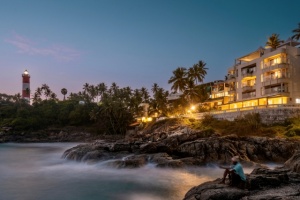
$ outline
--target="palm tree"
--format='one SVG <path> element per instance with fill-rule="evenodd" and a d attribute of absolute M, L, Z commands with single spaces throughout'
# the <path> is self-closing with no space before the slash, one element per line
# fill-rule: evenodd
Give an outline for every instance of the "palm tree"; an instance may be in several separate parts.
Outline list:
<path fill-rule="evenodd" d="M 198 81 L 202 83 L 205 76 L 207 73 L 207 68 L 205 68 L 206 63 L 201 60 L 198 63 L 193 65 L 193 67 L 189 68 L 187 74 L 188 79 L 190 79 L 196 82 L 196 86 L 198 82 Z"/>
<path fill-rule="evenodd" d="M 50 99 L 56 101 L 57 99 L 57 95 L 55 93 L 51 92 L 49 96 L 50 96 Z"/>
<path fill-rule="evenodd" d="M 266 41 L 266 46 L 271 48 L 275 50 L 282 42 L 283 44 L 283 41 L 279 39 L 279 34 L 272 34 L 268 39 L 267 43 Z"/>
<path fill-rule="evenodd" d="M 102 99 L 103 95 L 107 90 L 107 85 L 106 87 L 105 83 L 101 82 L 103 83 L 99 83 L 96 87 L 98 95 L 100 95 L 100 101 Z"/>
<path fill-rule="evenodd" d="M 159 87 L 157 83 L 154 83 L 151 89 L 151 90 L 153 93 L 154 94 L 157 92 Z"/>
<path fill-rule="evenodd" d="M 42 99 L 41 99 L 39 94 L 38 94 L 36 91 L 33 95 L 32 101 L 33 99 L 33 104 L 36 104 L 42 101 Z"/>
<path fill-rule="evenodd" d="M 86 92 L 87 92 L 89 88 L 89 84 L 87 83 L 86 82 L 83 86 L 83 90 Z"/>
<path fill-rule="evenodd" d="M 94 100 L 97 95 L 97 89 L 94 85 L 90 85 L 88 89 L 88 94 L 89 92 L 90 97 L 92 100 L 93 102 Z"/>
<path fill-rule="evenodd" d="M 177 69 L 173 71 L 173 76 L 169 79 L 168 84 L 173 83 L 172 87 L 170 88 L 176 92 L 179 90 L 180 91 L 184 91 L 187 79 L 186 76 L 187 72 L 186 74 L 186 68 L 182 67 L 178 67 Z"/>
<path fill-rule="evenodd" d="M 42 84 L 41 90 L 45 91 L 44 92 L 44 96 L 45 95 L 47 101 L 47 98 L 51 95 L 51 91 L 49 86 L 46 84 Z"/>
<path fill-rule="evenodd" d="M 63 99 L 65 102 L 65 96 L 67 93 L 67 89 L 66 88 L 62 88 L 61 91 L 61 92 L 64 96 L 64 99 Z"/>
<path fill-rule="evenodd" d="M 39 87 L 37 88 L 35 93 L 40 97 L 42 94 L 42 89 Z"/>
<path fill-rule="evenodd" d="M 197 88 L 194 81 L 190 79 L 190 80 L 187 81 L 186 90 L 185 89 L 184 94 L 187 98 L 190 103 L 192 103 L 197 99 L 199 95 L 198 96 Z"/>
<path fill-rule="evenodd" d="M 299 40 L 300 38 L 300 23 L 298 23 L 298 28 L 297 28 L 292 31 L 294 34 L 292 37 L 292 39 L 294 39 Z"/>
<path fill-rule="evenodd" d="M 143 87 L 140 89 L 143 100 L 143 102 L 147 102 L 148 104 L 150 96 L 147 89 L 144 87 Z"/>

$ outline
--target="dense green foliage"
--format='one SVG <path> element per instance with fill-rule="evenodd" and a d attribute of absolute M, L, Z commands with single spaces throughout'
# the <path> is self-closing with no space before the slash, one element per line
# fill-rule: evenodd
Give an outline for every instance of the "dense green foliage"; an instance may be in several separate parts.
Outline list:
<path fill-rule="evenodd" d="M 168 92 L 161 88 L 155 83 L 152 89 L 154 98 L 150 98 L 150 95 L 146 88 L 132 90 L 130 87 L 120 88 L 115 82 L 108 88 L 105 83 L 101 83 L 96 86 L 85 83 L 82 91 L 75 93 L 71 93 L 69 97 L 65 99 L 68 90 L 64 88 L 61 91 L 64 96 L 64 100 L 60 101 L 56 98 L 56 94 L 52 92 L 49 86 L 45 84 L 37 88 L 33 96 L 31 105 L 21 98 L 20 94 L 13 95 L 0 94 L 0 127 L 11 127 L 15 131 L 31 131 L 43 129 L 52 126 L 87 126 L 92 127 L 97 133 L 118 134 L 125 134 L 127 126 L 132 123 L 135 118 L 145 116 L 145 111 L 141 103 L 149 104 L 148 111 L 162 114 L 167 112 L 167 100 Z"/>

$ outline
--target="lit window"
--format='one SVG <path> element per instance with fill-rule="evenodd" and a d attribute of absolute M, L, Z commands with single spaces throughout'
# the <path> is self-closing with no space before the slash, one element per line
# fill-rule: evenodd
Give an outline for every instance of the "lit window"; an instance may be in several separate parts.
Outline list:
<path fill-rule="evenodd" d="M 296 98 L 296 103 L 299 104 L 300 103 L 300 99 L 298 98 Z"/>

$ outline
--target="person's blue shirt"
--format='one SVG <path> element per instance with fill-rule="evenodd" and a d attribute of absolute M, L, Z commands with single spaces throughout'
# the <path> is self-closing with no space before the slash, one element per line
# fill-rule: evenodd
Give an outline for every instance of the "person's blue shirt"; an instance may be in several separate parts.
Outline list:
<path fill-rule="evenodd" d="M 237 175 L 238 174 L 240 176 L 241 180 L 246 181 L 246 177 L 243 170 L 242 165 L 239 163 L 238 163 L 232 167 L 233 171 L 234 169 Z"/>

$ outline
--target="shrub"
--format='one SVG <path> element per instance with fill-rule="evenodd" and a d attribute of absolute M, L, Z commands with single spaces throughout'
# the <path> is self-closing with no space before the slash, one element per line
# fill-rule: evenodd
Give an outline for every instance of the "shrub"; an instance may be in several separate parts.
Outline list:
<path fill-rule="evenodd" d="M 212 128 L 208 128 L 204 129 L 203 131 L 201 131 L 204 137 L 209 137 L 215 133 L 214 129 Z"/>
<path fill-rule="evenodd" d="M 294 130 L 288 130 L 285 134 L 285 136 L 289 137 L 293 137 L 297 135 L 296 134 Z"/>
<path fill-rule="evenodd" d="M 209 126 L 218 119 L 215 119 L 212 115 L 208 114 L 207 114 L 205 115 L 204 116 L 202 120 L 202 125 L 205 126 Z"/>

